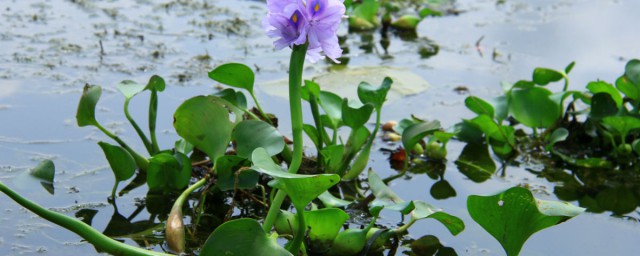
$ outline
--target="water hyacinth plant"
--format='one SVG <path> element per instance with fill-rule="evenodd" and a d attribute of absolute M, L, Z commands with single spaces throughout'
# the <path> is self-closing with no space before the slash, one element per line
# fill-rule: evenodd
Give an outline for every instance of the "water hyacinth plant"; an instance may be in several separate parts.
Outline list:
<path fill-rule="evenodd" d="M 516 84 L 507 94 L 511 107 L 490 104 L 477 97 L 469 97 L 464 105 L 479 116 L 472 120 L 466 120 L 452 131 L 444 131 L 439 122 L 412 118 L 382 129 L 395 131 L 403 147 L 401 173 L 384 180 L 371 168 L 364 174 L 381 122 L 381 110 L 394 81 L 387 77 L 376 86 L 363 82 L 357 86 L 358 99 L 348 99 L 324 90 L 315 82 L 302 80 L 305 60 L 314 63 L 326 57 L 337 64 L 342 53 L 336 33 L 352 1 L 330 0 L 267 0 L 268 12 L 262 23 L 265 33 L 273 39 L 275 49 L 291 49 L 289 68 L 289 105 L 292 134 L 291 149 L 285 142 L 286 138 L 277 130 L 277 120 L 261 108 L 254 94 L 255 76 L 251 68 L 237 62 L 220 65 L 207 74 L 212 80 L 231 87 L 212 95 L 195 96 L 183 102 L 173 114 L 173 126 L 180 137 L 172 148 L 164 149 L 158 144 L 155 133 L 159 95 L 165 88 L 165 80 L 154 75 L 145 86 L 126 80 L 116 87 L 125 97 L 124 114 L 140 138 L 150 157 L 144 157 L 96 121 L 96 107 L 101 94 L 101 87 L 87 85 L 80 99 L 76 119 L 79 126 L 95 126 L 119 145 L 98 142 L 115 176 L 115 183 L 110 199 L 115 209 L 118 184 L 138 174 L 127 188 L 132 189 L 146 184 L 149 190 L 148 197 L 160 195 L 172 206 L 163 216 L 165 241 L 171 253 L 209 255 L 364 255 L 385 250 L 419 220 L 432 219 L 441 224 L 454 236 L 464 231 L 465 225 L 461 219 L 423 201 L 401 199 L 386 183 L 419 167 L 422 159 L 443 162 L 447 156 L 446 144 L 454 138 L 484 150 L 482 155 L 461 156 L 457 163 L 463 172 L 482 172 L 474 182 L 489 179 L 495 170 L 488 148 L 501 158 L 510 158 L 518 151 L 513 126 L 504 124 L 507 110 L 529 128 L 559 128 L 561 114 L 554 112 L 553 120 L 544 115 L 538 121 L 537 115 L 517 102 L 534 97 L 557 103 L 556 110 L 569 95 L 582 99 L 578 93 L 569 93 L 565 85 L 562 96 L 554 96 L 541 86 L 566 78 L 570 68 L 563 72 L 539 71 L 533 82 Z M 493 196 L 471 196 L 467 204 L 471 217 L 500 241 L 508 255 L 518 254 L 527 238 L 539 230 L 555 225 L 580 213 L 583 209 L 567 204 L 538 200 L 525 188 L 514 188 Z M 624 146 L 615 156 L 626 156 L 640 152 L 635 132 L 640 126 L 612 95 L 596 96 L 600 93 L 615 94 L 607 85 L 592 85 L 592 117 L 614 146 Z M 101 251 L 116 255 L 167 255 L 118 242 L 79 220 L 38 206 L 0 183 L 0 190 L 15 201 L 44 218 L 78 234 Z M 128 108 L 131 98 L 145 90 L 151 93 L 149 105 L 149 138 L 130 115 Z M 253 218 L 233 218 L 234 204 L 243 195 L 265 208 L 267 214 Z M 203 227 L 203 220 L 220 205 L 208 206 L 207 199 L 221 196 L 232 204 L 216 226 Z M 634 61 L 618 87 L 626 94 L 638 85 L 638 64 Z M 399 213 L 402 218 L 409 216 L 408 221 L 395 227 L 386 227 L 376 222 L 383 211 Z M 53 162 L 45 162 L 31 173 L 52 187 L 54 174 Z M 318 150 L 315 158 L 303 155 L 303 136 L 306 132 Z M 346 207 L 361 210 L 368 218 L 365 224 L 350 222 Z M 193 249 L 188 248 L 199 228 L 208 230 L 208 238 Z M 303 124 L 302 99 L 309 102 L 314 124 Z M 553 146 L 566 138 L 551 134 L 549 148 L 556 156 L 563 154 Z M 525 231 L 514 229 L 518 224 L 535 222 L 537 218 L 546 222 Z M 247 90 L 256 107 L 251 110 L 243 93 L 232 88 Z M 350 130 L 346 141 L 339 137 L 339 130 L 346 127 Z M 366 125 L 375 110 L 375 127 L 370 131 Z M 525 97 L 523 90 L 538 92 Z M 190 223 L 184 223 L 186 213 L 190 213 Z M 630 150 L 626 146 L 630 139 L 635 139 Z M 599 96 L 606 106 L 596 104 Z M 363 5 L 379 2 L 363 0 Z M 630 112 L 637 114 L 637 107 Z"/>

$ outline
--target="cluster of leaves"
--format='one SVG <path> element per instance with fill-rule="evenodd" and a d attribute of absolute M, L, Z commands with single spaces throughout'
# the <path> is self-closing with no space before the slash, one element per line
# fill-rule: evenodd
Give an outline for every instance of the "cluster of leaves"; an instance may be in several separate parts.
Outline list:
<path fill-rule="evenodd" d="M 418 25 L 424 18 L 434 16 L 442 16 L 444 12 L 442 6 L 451 1 L 430 0 L 426 1 L 404 1 L 382 0 L 364 0 L 360 1 L 354 0 L 346 0 L 344 3 L 349 11 L 349 28 L 355 30 L 369 30 L 374 29 L 381 25 L 390 26 L 396 29 L 414 31 Z"/>
<path fill-rule="evenodd" d="M 570 64 L 562 71 L 545 68 L 535 68 L 531 81 L 521 80 L 512 85 L 504 84 L 505 94 L 488 101 L 472 96 L 466 97 L 465 106 L 478 115 L 457 125 L 457 138 L 468 143 L 467 147 L 490 147 L 497 157 L 507 161 L 522 153 L 530 154 L 534 152 L 547 153 L 557 165 L 575 171 L 577 178 L 548 168 L 540 174 L 552 181 L 564 181 L 565 185 L 556 188 L 556 194 L 566 200 L 580 200 L 581 205 L 592 211 L 598 212 L 609 210 L 617 214 L 632 212 L 640 201 L 640 195 L 632 192 L 636 182 L 640 177 L 636 176 L 640 150 L 640 60 L 633 59 L 627 62 L 624 73 L 613 83 L 597 80 L 586 84 L 586 91 L 569 90 L 569 74 L 575 63 Z M 474 171 L 466 173 L 472 180 L 481 182 L 496 170 L 488 161 L 490 152 L 486 149 L 482 153 L 468 160 L 464 153 L 457 162 L 461 171 Z M 547 88 L 549 84 L 565 81 L 561 91 L 554 92 Z M 594 177 L 594 169 L 602 174 Z M 533 132 L 528 135 L 527 128 Z"/>

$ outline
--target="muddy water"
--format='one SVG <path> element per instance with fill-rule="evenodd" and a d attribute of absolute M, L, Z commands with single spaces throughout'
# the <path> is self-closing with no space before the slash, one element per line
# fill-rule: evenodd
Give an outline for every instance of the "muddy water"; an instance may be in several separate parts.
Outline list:
<path fill-rule="evenodd" d="M 259 86 L 285 78 L 289 51 L 275 51 L 260 29 L 260 21 L 265 12 L 263 1 L 153 1 L 149 0 L 121 1 L 58 0 L 38 1 L 5 0 L 0 3 L 0 180 L 29 198 L 45 206 L 73 216 L 80 209 L 98 210 L 91 223 L 98 230 L 105 230 L 115 211 L 105 198 L 110 194 L 113 178 L 106 161 L 95 142 L 108 139 L 94 129 L 76 127 L 74 116 L 79 95 L 85 83 L 102 85 L 105 91 L 99 104 L 98 119 L 139 149 L 144 151 L 121 113 L 123 99 L 115 90 L 115 85 L 124 78 L 144 82 L 153 74 L 164 76 L 170 86 L 160 96 L 159 141 L 165 147 L 169 148 L 177 137 L 171 126 L 171 113 L 182 101 L 194 95 L 212 93 L 216 86 L 205 74 L 218 64 L 232 61 L 245 63 L 259 71 L 256 78 Z M 581 89 L 588 81 L 596 79 L 612 81 L 620 75 L 627 59 L 640 56 L 637 10 L 640 2 L 631 0 L 603 1 L 524 1 L 457 1 L 454 6 L 461 14 L 427 19 L 420 24 L 416 38 L 402 38 L 391 34 L 388 48 L 383 47 L 381 33 L 348 33 L 346 26 L 339 31 L 346 39 L 348 67 L 389 66 L 407 68 L 431 84 L 428 90 L 392 103 L 382 112 L 385 120 L 400 119 L 412 114 L 431 119 L 440 119 L 446 127 L 472 115 L 461 104 L 468 94 L 484 97 L 497 96 L 501 91 L 500 82 L 530 78 L 533 68 L 543 66 L 560 69 L 572 61 L 578 62 L 570 77 L 573 88 Z M 554 199 L 553 185 L 524 170 L 541 166 L 509 167 L 505 177 L 496 177 L 482 184 L 473 183 L 458 172 L 453 162 L 463 145 L 450 144 L 446 178 L 457 191 L 457 197 L 439 201 L 432 199 L 428 190 L 434 182 L 425 175 L 412 175 L 411 179 L 392 182 L 391 187 L 405 199 L 420 199 L 441 207 L 466 221 L 467 229 L 454 238 L 440 225 L 428 220 L 420 222 L 409 231 L 413 239 L 431 233 L 462 255 L 503 255 L 500 245 L 469 218 L 465 208 L 468 194 L 493 193 L 518 184 L 529 184 L 540 198 Z M 627 219 L 610 217 L 605 214 L 586 214 L 533 236 L 525 246 L 521 255 L 630 255 L 639 250 L 640 225 Z M 5 197 L 0 202 L 0 254 L 93 255 L 95 250 L 76 236 L 27 212 Z M 55 195 L 50 195 L 38 185 L 16 182 L 21 173 L 46 158 L 56 162 Z M 153 219 L 153 213 L 135 211 L 146 195 L 143 188 L 117 199 L 118 213 L 135 221 Z M 267 87 L 258 87 L 258 97 L 265 108 L 281 117 L 287 116 L 286 104 Z M 144 121 L 147 95 L 139 95 L 131 104 L 132 114 Z M 383 176 L 393 173 L 379 152 L 371 166 Z M 325 74 L 331 65 L 319 62 L 304 69 L 311 76 Z M 382 223 L 396 224 L 399 220 L 395 214 L 385 214 Z M 453 89 L 463 86 L 470 91 L 461 95 Z M 148 237 L 160 236 L 159 232 L 151 228 Z M 281 121 L 283 134 L 289 130 L 287 123 Z M 155 250 L 162 250 L 166 246 L 149 244 Z"/>

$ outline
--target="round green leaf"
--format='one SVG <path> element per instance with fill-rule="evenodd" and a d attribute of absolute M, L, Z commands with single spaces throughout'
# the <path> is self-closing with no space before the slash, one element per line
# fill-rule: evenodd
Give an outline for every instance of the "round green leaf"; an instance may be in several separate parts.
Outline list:
<path fill-rule="evenodd" d="M 618 111 L 617 104 L 610 94 L 602 92 L 603 93 L 598 93 L 594 95 L 591 100 L 591 109 L 589 115 L 589 117 L 595 120 L 600 120 L 608 116 L 615 115 Z"/>
<path fill-rule="evenodd" d="M 187 141 L 207 154 L 212 161 L 225 153 L 231 137 L 231 133 L 233 126 L 227 109 L 215 96 L 197 96 L 186 101 L 178 107 L 174 115 L 174 126 L 178 134 Z"/>
<path fill-rule="evenodd" d="M 200 255 L 244 255 L 267 256 L 282 256 L 293 255 L 279 245 L 275 239 L 268 236 L 257 221 L 245 218 L 229 221 L 221 225 L 213 231 L 200 251 Z"/>
<path fill-rule="evenodd" d="M 213 95 L 221 98 L 241 109 L 247 109 L 247 100 L 245 96 L 242 92 L 229 88 L 226 88 L 214 94 Z"/>
<path fill-rule="evenodd" d="M 623 75 L 616 80 L 616 88 L 620 91 L 626 95 L 626 96 L 634 101 L 636 101 L 640 100 L 640 85 L 636 85 L 632 83 L 626 75 Z"/>
<path fill-rule="evenodd" d="M 628 61 L 625 67 L 625 74 L 629 79 L 629 80 L 637 86 L 640 86 L 640 60 L 636 59 L 635 59 Z"/>
<path fill-rule="evenodd" d="M 100 86 L 94 86 L 88 84 L 84 86 L 83 93 L 80 100 L 77 111 L 76 116 L 77 123 L 79 127 L 82 127 L 90 125 L 95 125 L 98 123 L 95 118 L 95 109 L 101 95 L 102 90 Z"/>
<path fill-rule="evenodd" d="M 285 147 L 283 136 L 272 126 L 262 121 L 256 120 L 246 120 L 237 124 L 233 132 L 232 136 L 236 143 L 236 149 L 237 155 L 245 158 L 250 159 L 251 155 L 255 149 L 260 147 L 265 149 L 271 157 L 281 152 Z"/>
<path fill-rule="evenodd" d="M 345 98 L 342 103 L 342 119 L 345 125 L 355 129 L 362 127 L 370 118 L 374 108 L 372 104 L 366 104 L 358 108 L 352 108 L 349 104 L 347 99 Z"/>
<path fill-rule="evenodd" d="M 165 90 L 166 85 L 164 79 L 161 77 L 157 75 L 153 75 L 150 79 L 148 83 L 145 88 L 146 90 L 155 91 L 161 92 Z"/>
<path fill-rule="evenodd" d="M 137 167 L 135 161 L 131 155 L 123 148 L 119 146 L 112 145 L 104 142 L 98 142 L 104 153 L 115 176 L 116 182 L 124 181 L 132 177 Z"/>
<path fill-rule="evenodd" d="M 252 70 L 247 66 L 243 64 L 237 63 L 228 63 L 219 66 L 214 69 L 208 73 L 209 77 L 214 80 L 220 83 L 233 87 L 245 89 L 253 95 L 254 78 L 254 74 Z"/>
<path fill-rule="evenodd" d="M 455 190 L 450 184 L 448 181 L 444 180 L 440 180 L 435 183 L 431 186 L 430 193 L 434 199 L 446 199 L 451 197 L 455 197 L 457 194 Z"/>
<path fill-rule="evenodd" d="M 623 101 L 622 97 L 617 89 L 612 85 L 608 83 L 601 81 L 593 81 L 595 82 L 590 82 L 587 86 L 587 88 L 590 92 L 594 94 L 601 93 L 605 93 L 609 94 L 614 101 L 615 101 L 616 105 L 619 109 L 623 102 Z"/>
<path fill-rule="evenodd" d="M 537 87 L 532 87 L 525 89 L 516 89 L 512 90 L 509 96 L 509 110 L 516 120 L 529 127 L 534 128 L 547 128 L 554 124 L 562 115 L 562 108 L 554 101 L 550 99 L 551 92 L 545 88 Z"/>
<path fill-rule="evenodd" d="M 584 209 L 568 204 L 555 204 L 553 205 L 545 204 L 544 207 L 557 207 L 568 208 L 568 210 L 557 209 L 551 210 L 545 210 L 545 213 L 554 213 L 558 215 L 544 215 L 538 208 L 538 204 L 529 190 L 521 187 L 513 187 L 502 193 L 492 196 L 480 196 L 472 195 L 468 197 L 467 202 L 468 211 L 474 221 L 475 221 L 500 242 L 508 256 L 513 256 L 518 255 L 522 247 L 528 238 L 535 233 L 543 229 L 556 225 L 569 219 L 584 211 Z"/>

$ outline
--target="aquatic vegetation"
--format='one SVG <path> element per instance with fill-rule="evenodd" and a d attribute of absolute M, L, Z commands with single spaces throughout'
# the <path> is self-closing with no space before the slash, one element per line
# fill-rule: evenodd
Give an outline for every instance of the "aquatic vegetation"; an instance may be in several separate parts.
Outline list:
<path fill-rule="evenodd" d="M 395 132 L 402 145 L 400 174 L 384 179 L 369 167 L 366 175 L 361 175 L 368 166 L 370 154 L 381 127 L 381 112 L 393 81 L 387 77 L 376 86 L 363 82 L 357 86 L 357 99 L 342 98 L 313 81 L 302 81 L 305 60 L 316 61 L 324 54 L 336 63 L 342 52 L 338 45 L 336 31 L 346 7 L 338 0 L 296 1 L 268 1 L 269 14 L 265 20 L 266 32 L 276 39 L 275 48 L 292 48 L 289 75 L 289 107 L 293 139 L 291 148 L 277 128 L 277 118 L 263 110 L 254 94 L 255 76 L 251 68 L 238 62 L 220 65 L 207 74 L 212 80 L 249 93 L 256 108 L 249 108 L 244 92 L 229 88 L 212 95 L 195 96 L 183 102 L 173 113 L 173 126 L 179 137 L 173 147 L 164 149 L 157 143 L 155 127 L 159 98 L 166 85 L 161 77 L 153 75 L 146 86 L 125 80 L 116 87 L 125 97 L 124 114 L 140 138 L 150 157 L 143 157 L 97 121 L 95 110 L 101 94 L 101 87 L 87 85 L 80 99 L 76 118 L 78 126 L 95 126 L 119 145 L 98 142 L 114 174 L 115 183 L 111 196 L 115 208 L 118 184 L 135 176 L 133 186 L 148 185 L 148 197 L 161 196 L 171 210 L 157 215 L 165 215 L 165 239 L 172 253 L 263 255 L 292 255 L 307 254 L 354 255 L 381 251 L 393 247 L 390 242 L 406 234 L 411 226 L 421 220 L 432 219 L 443 225 L 454 237 L 464 231 L 465 225 L 461 219 L 423 201 L 401 199 L 386 183 L 429 163 L 440 163 L 447 159 L 447 145 L 453 138 L 468 143 L 456 163 L 462 172 L 475 182 L 488 180 L 497 171 L 488 148 L 506 162 L 536 143 L 568 164 L 584 167 L 629 166 L 638 159 L 631 154 L 640 154 L 638 111 L 640 98 L 637 88 L 640 84 L 638 61 L 631 61 L 616 86 L 597 81 L 588 85 L 589 93 L 568 90 L 568 76 L 573 64 L 562 71 L 535 69 L 532 81 L 522 81 L 507 87 L 506 94 L 491 102 L 471 96 L 464 103 L 477 116 L 446 131 L 437 120 L 427 121 L 413 117 L 383 128 Z M 560 223 L 580 213 L 582 209 L 569 204 L 536 200 L 526 188 L 515 187 L 493 197 L 470 196 L 466 204 L 471 217 L 499 241 L 509 255 L 517 255 L 528 237 L 540 230 Z M 1 191 L 23 206 L 41 216 L 78 234 L 102 251 L 118 255 L 164 255 L 118 242 L 106 231 L 101 234 L 83 221 L 39 207 L 0 183 Z M 231 220 L 225 215 L 194 252 L 187 248 L 188 229 L 206 226 L 201 221 L 212 208 L 206 206 L 207 197 L 224 197 L 232 202 L 228 210 L 233 213 L 236 197 L 244 192 L 252 200 L 265 206 L 266 212 Z M 562 144 L 580 142 L 570 132 L 569 125 L 579 125 L 592 140 L 590 145 L 609 149 L 608 154 L 579 159 Z M 128 107 L 131 98 L 146 90 L 150 92 L 148 138 L 129 113 Z M 413 251 L 455 251 L 441 245 L 437 238 L 424 236 L 414 242 Z M 409 219 L 396 227 L 386 227 L 376 222 L 382 211 L 396 212 Z M 441 180 L 431 188 L 435 198 L 445 198 L 456 194 L 440 173 Z M 34 175 L 51 183 L 54 177 L 53 164 L 49 161 L 34 169 Z M 348 206 L 361 210 L 368 217 L 366 225 L 349 222 Z M 317 156 L 303 156 L 303 134 L 307 135 L 316 147 Z M 314 124 L 303 124 L 301 100 L 309 101 Z M 363 1 L 353 12 L 371 20 L 372 11 L 364 9 L 378 1 Z M 197 198 L 188 226 L 184 222 L 188 199 L 196 194 Z M 562 93 L 553 93 L 543 86 L 565 79 Z M 575 111 L 578 99 L 589 106 L 589 111 Z M 516 128 L 533 130 L 533 135 L 518 136 Z M 342 186 L 350 187 L 355 193 L 333 193 Z M 366 126 L 375 110 L 375 123 L 372 131 Z M 564 110 L 564 102 L 569 96 L 574 98 Z M 575 117 L 587 114 L 583 122 Z M 348 130 L 346 141 L 340 136 Z M 287 241 L 283 247 L 277 237 Z M 114 213 L 116 219 L 127 219 Z"/>

